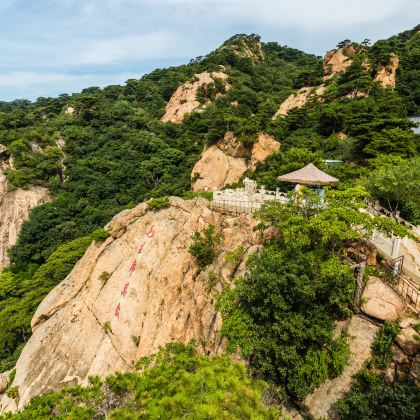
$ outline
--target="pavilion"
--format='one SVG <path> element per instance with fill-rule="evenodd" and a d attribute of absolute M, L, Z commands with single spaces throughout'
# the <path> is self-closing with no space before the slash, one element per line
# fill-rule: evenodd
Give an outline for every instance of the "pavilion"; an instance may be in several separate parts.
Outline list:
<path fill-rule="evenodd" d="M 339 182 L 339 179 L 333 177 L 322 171 L 315 166 L 311 163 L 300 169 L 284 175 L 279 176 L 277 179 L 280 181 L 289 182 L 297 184 L 316 186 L 320 187 L 321 186 L 333 184 Z"/>

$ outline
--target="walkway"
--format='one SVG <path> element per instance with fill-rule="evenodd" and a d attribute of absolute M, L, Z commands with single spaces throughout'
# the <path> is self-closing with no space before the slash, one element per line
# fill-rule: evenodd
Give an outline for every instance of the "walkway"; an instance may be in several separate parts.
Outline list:
<path fill-rule="evenodd" d="M 213 199 L 211 203 L 211 208 L 216 211 L 236 214 L 245 213 L 251 214 L 258 210 L 264 202 L 271 200 L 277 200 L 284 203 L 289 201 L 287 194 L 282 192 L 278 189 L 274 191 L 267 190 L 263 187 L 257 190 L 255 181 L 244 179 L 244 188 L 220 190 L 213 191 Z M 420 244 L 416 241 L 409 238 L 388 237 L 376 231 L 372 236 L 371 240 L 377 248 L 379 253 L 387 260 L 392 260 L 404 255 L 404 263 L 402 269 L 403 273 L 408 276 L 418 285 L 420 285 Z M 370 215 L 388 217 L 400 224 L 402 224 L 409 228 L 416 236 L 420 237 L 420 226 L 416 226 L 401 218 L 398 212 L 393 213 L 382 207 L 377 203 L 373 203 L 366 201 L 367 206 L 366 210 Z"/>

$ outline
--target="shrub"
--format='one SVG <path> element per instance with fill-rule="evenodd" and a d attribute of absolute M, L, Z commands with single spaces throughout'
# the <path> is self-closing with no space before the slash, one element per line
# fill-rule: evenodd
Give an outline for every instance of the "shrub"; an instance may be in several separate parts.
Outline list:
<path fill-rule="evenodd" d="M 8 397 L 13 399 L 17 401 L 18 403 L 19 399 L 19 390 L 17 386 L 15 386 L 10 388 L 9 388 L 6 393 L 6 394 Z"/>
<path fill-rule="evenodd" d="M 99 277 L 100 280 L 105 283 L 110 277 L 111 276 L 110 273 L 104 271 L 104 272 L 101 273 Z"/>
<path fill-rule="evenodd" d="M 170 206 L 170 202 L 168 197 L 163 197 L 159 198 L 155 198 L 148 201 L 148 205 L 150 209 L 154 209 L 158 210 Z"/>
<path fill-rule="evenodd" d="M 188 191 L 184 192 L 183 197 L 183 199 L 188 200 L 200 197 L 209 200 L 207 201 L 211 201 L 213 197 L 213 193 L 208 191 L 200 190 L 198 191 Z"/>
<path fill-rule="evenodd" d="M 106 419 L 130 419 L 139 418 L 162 419 L 179 419 L 184 417 L 194 419 L 278 419 L 281 413 L 278 408 L 265 406 L 264 396 L 268 387 L 265 382 L 249 378 L 246 373 L 246 368 L 242 364 L 234 363 L 227 357 L 207 357 L 197 355 L 193 347 L 173 343 L 164 348 L 157 354 L 140 360 L 138 367 L 141 372 L 119 373 L 108 377 L 103 381 L 96 377 L 90 378 L 88 387 L 77 386 L 34 398 L 21 412 L 7 415 L 9 419 L 24 420 L 43 418 L 67 418 L 80 419 L 103 418 L 106 411 Z"/>
<path fill-rule="evenodd" d="M 109 321 L 106 321 L 103 326 L 103 330 L 107 333 L 111 332 L 112 334 L 112 330 L 111 325 Z"/>
<path fill-rule="evenodd" d="M 220 236 L 215 233 L 215 225 L 210 225 L 206 228 L 205 228 L 200 232 L 195 232 L 192 236 L 193 244 L 189 247 L 189 251 L 196 259 L 200 271 L 206 267 L 206 266 L 212 263 L 216 255 L 216 250 L 217 246 L 220 242 Z"/>
<path fill-rule="evenodd" d="M 338 412 L 341 420 L 365 420 L 384 419 L 415 420 L 418 416 L 418 412 L 420 405 L 420 390 L 411 382 L 388 385 L 381 376 L 380 374 L 371 372 L 368 370 L 363 370 L 355 376 L 349 392 L 345 397 L 337 403 Z"/>
<path fill-rule="evenodd" d="M 384 324 L 381 328 L 377 333 L 374 341 L 372 345 L 373 355 L 372 360 L 372 364 L 380 368 L 386 368 L 390 362 L 393 354 L 392 349 L 392 345 L 396 336 L 400 333 L 401 329 L 398 324 L 386 320 Z"/>
<path fill-rule="evenodd" d="M 108 238 L 110 236 L 110 232 L 109 232 L 103 228 L 98 228 L 91 234 L 91 238 L 95 241 L 101 242 Z"/>

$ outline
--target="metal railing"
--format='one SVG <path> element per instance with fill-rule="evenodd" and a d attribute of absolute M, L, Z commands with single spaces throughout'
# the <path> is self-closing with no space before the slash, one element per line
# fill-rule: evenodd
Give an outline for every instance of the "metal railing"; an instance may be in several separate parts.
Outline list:
<path fill-rule="evenodd" d="M 388 283 L 394 290 L 416 313 L 420 313 L 420 292 L 418 286 L 402 273 L 403 264 L 404 260 L 404 256 L 401 256 L 392 260 L 385 261 L 384 266 L 387 272 L 387 279 Z"/>

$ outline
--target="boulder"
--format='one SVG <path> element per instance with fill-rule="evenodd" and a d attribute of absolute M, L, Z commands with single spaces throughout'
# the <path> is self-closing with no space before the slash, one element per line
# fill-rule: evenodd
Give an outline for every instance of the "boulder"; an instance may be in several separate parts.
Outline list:
<path fill-rule="evenodd" d="M 245 256 L 258 251 L 261 237 L 253 230 L 257 222 L 248 215 L 234 216 L 224 215 L 209 209 L 207 200 L 201 199 L 187 201 L 171 197 L 169 207 L 159 210 L 150 210 L 146 203 L 122 212 L 113 218 L 106 228 L 112 235 L 102 242 L 94 242 L 64 281 L 51 291 L 38 308 L 32 320 L 33 333 L 16 364 L 16 375 L 12 386 L 18 386 L 20 398 L 18 405 L 4 395 L 0 401 L 0 411 L 20 409 L 35 395 L 59 389 L 65 386 L 87 383 L 89 375 L 98 375 L 103 377 L 118 371 L 129 371 L 138 359 L 157 352 L 159 347 L 171 342 L 189 343 L 193 338 L 198 344 L 198 351 L 203 354 L 218 354 L 224 351 L 226 343 L 219 335 L 221 318 L 214 307 L 215 292 L 222 290 L 221 278 L 227 281 L 232 272 L 232 264 L 224 259 L 227 252 L 243 246 Z M 221 237 L 214 262 L 200 273 L 195 259 L 189 252 L 193 233 L 213 224 Z M 240 273 L 245 267 L 243 262 L 238 269 Z"/>
<path fill-rule="evenodd" d="M 394 321 L 402 317 L 405 307 L 403 301 L 391 287 L 387 285 L 378 278 L 370 275 L 362 295 L 362 301 L 361 310 L 367 315 L 377 319 L 385 321 L 385 320 Z"/>
<path fill-rule="evenodd" d="M 247 169 L 247 165 L 244 158 L 236 158 L 225 154 L 217 145 L 213 145 L 205 149 L 199 161 L 197 161 L 193 168 L 192 173 L 193 186 L 192 187 L 193 191 L 204 190 L 211 191 L 216 188 L 217 189 L 233 183 L 237 182 Z"/>
<path fill-rule="evenodd" d="M 410 361 L 408 356 L 397 346 L 394 345 L 392 349 L 393 353 L 393 355 L 392 359 L 395 363 L 400 364 L 409 364 Z"/>
<path fill-rule="evenodd" d="M 11 371 L 7 371 L 7 372 L 0 373 L 0 395 L 4 393 L 7 389 L 9 378 Z"/>
<path fill-rule="evenodd" d="M 392 361 L 386 369 L 385 369 L 383 373 L 385 381 L 389 384 L 391 384 L 394 382 L 396 373 L 396 364 L 393 362 Z"/>
<path fill-rule="evenodd" d="M 418 354 L 414 359 L 412 363 L 411 368 L 409 373 L 410 377 L 414 380 L 417 387 L 420 388 L 420 354 Z"/>
<path fill-rule="evenodd" d="M 201 157 L 196 163 L 193 168 L 191 176 L 192 180 L 192 188 L 194 191 L 201 190 L 211 191 L 239 181 L 242 175 L 249 169 L 255 169 L 258 162 L 264 160 L 270 155 L 280 149 L 280 144 L 271 136 L 261 132 L 254 143 L 247 145 L 237 140 L 232 132 L 226 132 L 224 137 L 215 144 L 205 148 Z"/>
<path fill-rule="evenodd" d="M 403 351 L 405 353 L 409 355 L 415 355 L 420 349 L 420 336 L 413 327 L 409 325 L 401 331 L 399 335 L 395 338 L 397 343 Z"/>

